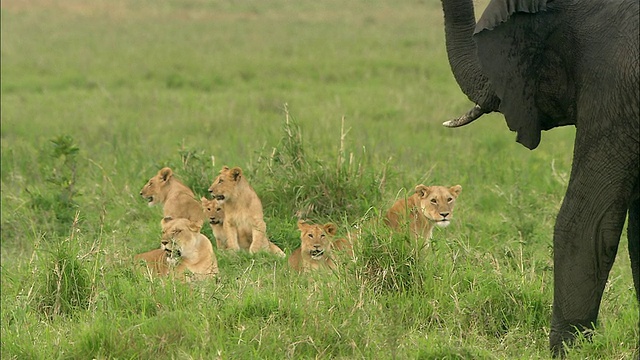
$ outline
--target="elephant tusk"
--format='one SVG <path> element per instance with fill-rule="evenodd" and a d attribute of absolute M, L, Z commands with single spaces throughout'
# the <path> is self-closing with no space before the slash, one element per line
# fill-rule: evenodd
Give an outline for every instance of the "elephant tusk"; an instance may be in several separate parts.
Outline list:
<path fill-rule="evenodd" d="M 460 127 L 468 124 L 474 121 L 484 114 L 486 112 L 478 105 L 476 105 L 466 113 L 460 117 L 455 119 L 450 120 L 443 122 L 443 126 L 451 128 Z"/>

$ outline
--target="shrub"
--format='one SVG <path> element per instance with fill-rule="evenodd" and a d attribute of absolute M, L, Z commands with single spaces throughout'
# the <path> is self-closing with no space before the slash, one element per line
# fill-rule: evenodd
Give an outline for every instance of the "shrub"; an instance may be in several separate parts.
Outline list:
<path fill-rule="evenodd" d="M 84 264 L 77 258 L 77 251 L 71 243 L 73 236 L 69 239 L 53 245 L 54 249 L 43 259 L 43 268 L 39 273 L 39 278 L 35 280 L 37 285 L 35 298 L 38 310 L 50 318 L 57 316 L 72 316 L 76 311 L 88 308 L 92 292 L 93 285 L 88 271 Z"/>
<path fill-rule="evenodd" d="M 51 145 L 46 151 L 46 155 L 52 161 L 41 161 L 41 171 L 45 173 L 45 177 L 49 186 L 48 192 L 44 195 L 38 191 L 29 191 L 31 205 L 34 209 L 44 211 L 52 211 L 57 221 L 56 231 L 69 226 L 74 219 L 75 214 L 78 208 L 76 198 L 80 193 L 76 185 L 77 177 L 79 147 L 75 143 L 73 138 L 68 135 L 62 135 L 50 140 Z"/>
<path fill-rule="evenodd" d="M 307 151 L 307 146 L 303 141 L 302 129 L 290 114 L 285 103 L 284 110 L 285 117 L 282 129 L 283 135 L 278 145 L 267 155 L 262 154 L 254 171 L 262 181 L 260 196 L 263 202 L 270 203 L 273 214 L 287 214 L 301 218 L 330 219 L 361 217 L 372 205 L 378 203 L 382 197 L 385 183 L 386 165 L 384 165 L 380 173 L 376 173 L 372 166 L 364 166 L 363 161 L 356 159 L 353 153 L 347 154 L 345 142 L 347 133 L 344 128 L 344 118 L 342 124 L 338 154 L 336 159 L 330 160 L 319 158 Z"/>

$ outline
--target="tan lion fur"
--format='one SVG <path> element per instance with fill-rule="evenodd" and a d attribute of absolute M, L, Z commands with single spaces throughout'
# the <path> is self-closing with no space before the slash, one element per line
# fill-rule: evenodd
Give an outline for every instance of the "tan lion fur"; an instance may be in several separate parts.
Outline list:
<path fill-rule="evenodd" d="M 163 248 L 169 255 L 169 263 L 175 266 L 171 271 L 178 276 L 185 276 L 185 280 L 198 280 L 212 277 L 219 272 L 216 257 L 210 240 L 204 235 L 200 233 L 201 226 L 196 223 L 185 218 L 177 218 L 165 217 L 162 221 L 162 244 Z M 189 271 L 192 275 L 187 275 L 185 271 Z"/>
<path fill-rule="evenodd" d="M 441 227 L 446 227 L 452 218 L 455 201 L 463 189 L 459 184 L 448 188 L 443 186 L 426 186 L 421 184 L 416 186 L 415 193 L 408 198 L 397 200 L 391 208 L 387 211 L 385 218 L 385 223 L 393 229 L 400 230 L 408 224 L 411 231 L 414 236 L 429 239 L 432 237 L 432 232 L 434 225 Z"/>
<path fill-rule="evenodd" d="M 201 226 L 204 224 L 204 215 L 201 205 L 190 188 L 185 185 L 173 176 L 173 172 L 169 167 L 163 168 L 153 177 L 146 183 L 140 192 L 141 196 L 148 200 L 150 206 L 161 204 L 163 207 L 163 213 L 164 217 L 181 218 L 186 218 L 197 223 Z"/>
<path fill-rule="evenodd" d="M 221 204 L 215 199 L 208 199 L 204 197 L 201 197 L 201 201 L 202 207 L 204 212 L 205 220 L 209 222 L 212 231 L 216 242 L 217 249 L 222 250 L 227 249 L 227 241 L 225 236 L 223 227 L 224 219 L 224 213 L 222 209 Z"/>
<path fill-rule="evenodd" d="M 336 263 L 334 257 L 334 250 L 344 250 L 352 256 L 352 245 L 345 239 L 333 240 L 337 232 L 337 227 L 334 223 L 329 223 L 322 225 L 306 223 L 304 220 L 299 220 L 297 224 L 301 234 L 301 246 L 293 251 L 288 260 L 289 266 L 294 270 L 300 272 L 323 270 L 332 270 L 336 269 Z"/>
<path fill-rule="evenodd" d="M 144 263 L 147 269 L 147 273 L 153 276 L 164 276 L 168 275 L 170 270 L 170 265 L 167 256 L 167 252 L 163 249 L 156 249 L 143 253 L 138 254 L 134 256 L 134 260 Z"/>
<path fill-rule="evenodd" d="M 286 256 L 284 252 L 266 237 L 266 225 L 264 221 L 262 203 L 254 190 L 250 185 L 239 167 L 231 168 L 224 166 L 209 189 L 213 198 L 217 200 L 224 215 L 224 220 L 222 224 L 223 237 L 226 241 L 226 249 L 235 250 L 244 249 L 252 253 L 260 251 L 267 251 L 282 257 Z"/>

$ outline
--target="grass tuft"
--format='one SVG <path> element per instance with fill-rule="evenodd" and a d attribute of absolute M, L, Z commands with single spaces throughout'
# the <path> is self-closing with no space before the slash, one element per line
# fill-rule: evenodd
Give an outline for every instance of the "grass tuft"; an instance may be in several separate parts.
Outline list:
<path fill-rule="evenodd" d="M 89 270 L 83 262 L 78 259 L 78 250 L 77 246 L 72 245 L 73 237 L 68 240 L 52 245 L 53 249 L 47 253 L 43 260 L 42 269 L 39 273 L 39 277 L 34 295 L 36 302 L 37 309 L 47 317 L 51 319 L 60 316 L 72 316 L 78 312 L 88 308 L 91 300 L 93 286 Z"/>
<path fill-rule="evenodd" d="M 377 172 L 366 164 L 367 159 L 357 160 L 353 153 L 346 153 L 346 139 L 348 131 L 344 129 L 344 118 L 342 122 L 339 145 L 335 159 L 321 158 L 313 149 L 316 144 L 304 144 L 303 129 L 289 112 L 288 105 L 284 104 L 284 122 L 282 126 L 282 137 L 278 145 L 274 147 L 269 155 L 261 155 L 255 170 L 256 176 L 261 179 L 261 197 L 264 203 L 273 204 L 272 213 L 289 214 L 298 218 L 331 219 L 339 219 L 345 217 L 353 219 L 362 215 L 372 204 L 380 201 L 384 192 L 386 166 Z"/>

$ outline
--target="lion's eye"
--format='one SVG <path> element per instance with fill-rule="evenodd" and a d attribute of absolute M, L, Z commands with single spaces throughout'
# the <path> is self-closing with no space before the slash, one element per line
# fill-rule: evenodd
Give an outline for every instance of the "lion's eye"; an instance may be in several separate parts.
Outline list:
<path fill-rule="evenodd" d="M 313 238 L 313 234 L 308 234 L 309 239 L 310 238 Z"/>
<path fill-rule="evenodd" d="M 437 205 L 437 200 L 435 199 L 431 199 L 431 201 L 430 202 L 435 205 L 436 203 Z"/>
<path fill-rule="evenodd" d="M 220 211 L 222 209 L 220 208 L 216 208 L 216 211 Z"/>
<path fill-rule="evenodd" d="M 447 200 L 449 203 L 453 201 L 453 198 L 449 197 Z"/>
<path fill-rule="evenodd" d="M 219 179 L 218 183 L 220 184 L 223 183 L 223 179 Z"/>
<path fill-rule="evenodd" d="M 325 238 L 325 234 L 321 234 L 321 238 Z"/>

